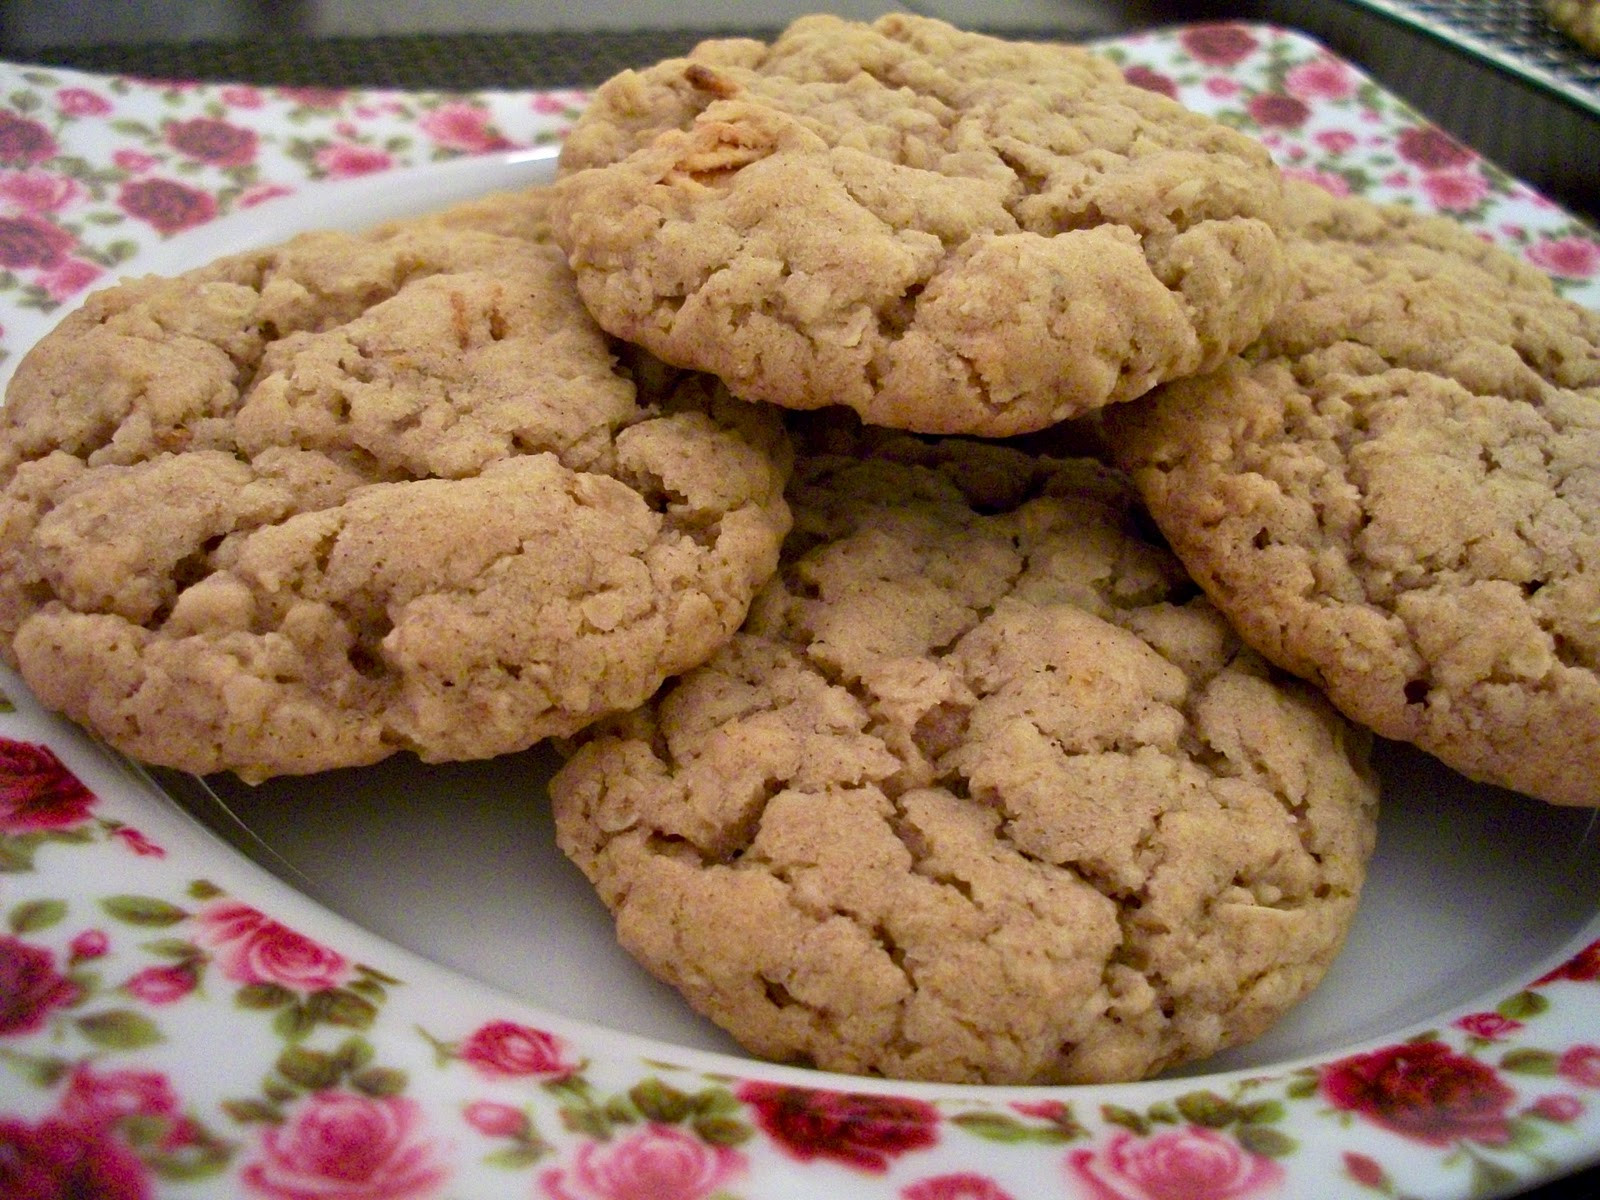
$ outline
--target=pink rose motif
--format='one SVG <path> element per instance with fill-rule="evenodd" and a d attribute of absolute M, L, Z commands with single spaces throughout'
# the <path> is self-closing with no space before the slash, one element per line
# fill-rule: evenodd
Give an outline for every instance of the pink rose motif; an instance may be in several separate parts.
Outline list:
<path fill-rule="evenodd" d="M 1550 274 L 1572 279 L 1590 279 L 1600 274 L 1600 242 L 1580 235 L 1557 238 L 1549 238 L 1533 243 L 1524 251 L 1528 260 Z M 1560 968 L 1537 981 L 1539 985 L 1561 979 L 1588 982 L 1600 977 L 1600 946 L 1591 945 Z"/>
<path fill-rule="evenodd" d="M 1455 141 L 1442 131 L 1432 127 L 1412 127 L 1401 131 L 1396 140 L 1396 150 L 1403 160 L 1426 170 L 1437 170 L 1465 166 L 1473 162 L 1476 156 L 1473 152 Z"/>
<path fill-rule="evenodd" d="M 1585 1110 L 1585 1105 L 1578 1097 L 1564 1094 L 1553 1094 L 1541 1098 L 1526 1110 L 1529 1114 L 1554 1123 L 1569 1123 L 1582 1115 Z"/>
<path fill-rule="evenodd" d="M 1343 101 L 1354 95 L 1356 88 L 1356 75 L 1340 61 L 1330 58 L 1319 58 L 1293 68 L 1285 74 L 1284 88 L 1290 95 L 1306 101 Z"/>
<path fill-rule="evenodd" d="M 1220 98 L 1227 98 L 1237 95 L 1242 89 L 1238 82 L 1227 76 L 1210 76 L 1204 83 L 1204 89 L 1208 95 Z"/>
<path fill-rule="evenodd" d="M 74 236 L 47 220 L 30 214 L 18 217 L 0 217 L 0 267 L 12 270 L 54 267 L 65 261 L 75 244 Z"/>
<path fill-rule="evenodd" d="M 1246 107 L 1253 120 L 1263 127 L 1293 129 L 1302 126 L 1310 115 L 1310 110 L 1304 101 L 1292 96 L 1274 93 L 1261 93 L 1251 98 Z"/>
<path fill-rule="evenodd" d="M 1466 212 L 1476 208 L 1489 194 L 1489 184 L 1482 174 L 1474 170 L 1440 170 L 1423 172 L 1419 182 L 1433 206 L 1445 211 Z"/>
<path fill-rule="evenodd" d="M 90 929 L 77 934 L 69 944 L 69 950 L 72 961 L 84 961 L 100 957 L 109 952 L 109 938 L 102 930 Z"/>
<path fill-rule="evenodd" d="M 20 834 L 73 827 L 87 820 L 96 798 L 47 746 L 0 738 L 0 834 Z M 1 256 L 0 265 L 7 265 Z"/>
<path fill-rule="evenodd" d="M 930 1103 L 906 1097 L 841 1092 L 752 1081 L 741 1086 L 737 1097 L 754 1108 L 758 1124 L 780 1147 L 799 1160 L 827 1159 L 873 1173 L 885 1172 L 893 1156 L 933 1146 L 938 1140 L 939 1113 Z"/>
<path fill-rule="evenodd" d="M 970 1173 L 957 1173 L 926 1178 L 901 1190 L 902 1200 L 1014 1200 L 1011 1194 L 987 1177 Z"/>
<path fill-rule="evenodd" d="M 166 1076 L 160 1073 L 125 1070 L 97 1073 L 81 1063 L 70 1074 L 58 1111 L 62 1118 L 78 1125 L 91 1125 L 111 1123 L 133 1116 L 163 1118 L 175 1121 L 180 1115 L 179 1100 Z"/>
<path fill-rule="evenodd" d="M 0 1195 L 25 1200 L 51 1200 L 70 1197 L 92 1197 L 96 1200 L 148 1200 L 154 1194 L 143 1164 L 107 1126 L 82 1126 L 52 1116 L 36 1124 L 0 1117 Z"/>
<path fill-rule="evenodd" d="M 1314 135 L 1314 140 L 1319 147 L 1329 154 L 1338 155 L 1346 153 L 1355 148 L 1359 140 L 1356 135 L 1345 130 L 1325 130 Z"/>
<path fill-rule="evenodd" d="M 120 826 L 112 831 L 112 836 L 116 838 L 135 854 L 141 857 L 165 857 L 165 850 L 136 829 L 128 826 Z"/>
<path fill-rule="evenodd" d="M 1516 1096 L 1492 1068 L 1472 1058 L 1460 1055 L 1438 1041 L 1397 1044 L 1329 1063 L 1321 1071 L 1320 1090 L 1335 1108 L 1361 1116 L 1423 1144 L 1444 1147 L 1462 1139 L 1492 1145 L 1503 1144 L 1511 1137 L 1507 1109 Z"/>
<path fill-rule="evenodd" d="M 485 1024 L 471 1034 L 457 1051 L 457 1056 L 490 1078 L 538 1077 L 561 1078 L 572 1074 L 578 1065 L 569 1058 L 564 1040 L 550 1033 L 502 1019 Z"/>
<path fill-rule="evenodd" d="M 119 191 L 118 204 L 128 214 L 149 224 L 159 232 L 168 235 L 203 224 L 217 216 L 217 205 L 214 197 L 208 193 L 171 180 L 152 178 L 125 183 Z"/>
<path fill-rule="evenodd" d="M 147 153 L 130 149 L 121 149 L 114 152 L 112 158 L 114 164 L 122 170 L 134 174 L 143 173 L 155 167 L 161 161 L 156 157 Z"/>
<path fill-rule="evenodd" d="M 541 1174 L 538 1185 L 550 1200 L 702 1200 L 744 1169 L 744 1156 L 730 1147 L 706 1144 L 678 1127 L 652 1124 L 616 1142 L 587 1141 L 580 1147 L 568 1169 L 554 1168 Z"/>
<path fill-rule="evenodd" d="M 423 1136 L 420 1109 L 414 1101 L 402 1096 L 372 1098 L 352 1093 L 325 1090 L 305 1098 L 283 1124 L 266 1129 L 261 1136 L 259 1156 L 245 1164 L 240 1177 L 253 1194 L 276 1200 L 403 1200 L 430 1195 L 443 1185 L 448 1175 L 435 1142 Z"/>
<path fill-rule="evenodd" d="M 59 211 L 83 195 L 83 187 L 69 176 L 61 175 L 37 168 L 21 171 L 0 171 L 0 208 L 19 213 L 38 215 Z"/>
<path fill-rule="evenodd" d="M 103 116 L 112 111 L 112 104 L 101 95 L 87 88 L 79 87 L 67 87 L 56 92 L 57 109 L 64 115 L 71 117 L 94 117 Z"/>
<path fill-rule="evenodd" d="M 467 1105 L 463 1112 L 464 1118 L 470 1126 L 486 1137 L 521 1137 L 529 1132 L 529 1119 L 523 1111 L 506 1104 L 488 1101 L 478 1101 Z"/>
<path fill-rule="evenodd" d="M 512 144 L 492 128 L 488 112 L 478 105 L 462 101 L 457 101 L 444 104 L 424 115 L 417 124 L 441 148 L 473 153 L 509 148 Z"/>
<path fill-rule="evenodd" d="M 197 984 L 195 969 L 191 964 L 175 964 L 166 966 L 153 966 L 137 972 L 124 983 L 123 989 L 138 1000 L 151 1005 L 164 1005 L 178 1001 L 192 992 Z"/>
<path fill-rule="evenodd" d="M 237 203 L 239 208 L 246 209 L 254 207 L 270 200 L 293 194 L 294 188 L 283 184 L 260 184 L 246 189 L 239 195 Z"/>
<path fill-rule="evenodd" d="M 97 266 L 78 258 L 70 258 L 57 266 L 38 274 L 36 281 L 55 302 L 65 301 L 80 292 L 102 276 L 103 270 Z"/>
<path fill-rule="evenodd" d="M 13 936 L 0 937 L 0 1036 L 30 1034 L 42 1029 L 53 1010 L 69 1006 L 78 1000 L 81 994 L 79 985 L 56 971 L 53 957 L 47 949 L 26 943 Z"/>
<path fill-rule="evenodd" d="M 1181 34 L 1179 40 L 1185 51 L 1200 62 L 1219 67 L 1235 66 L 1251 55 L 1259 46 L 1257 39 L 1243 26 L 1232 24 L 1212 24 L 1191 26 Z"/>
<path fill-rule="evenodd" d="M 1123 73 L 1127 83 L 1174 99 L 1177 99 L 1177 86 L 1171 78 L 1142 65 L 1136 65 L 1126 68 Z"/>
<path fill-rule="evenodd" d="M 1584 1087 L 1600 1089 L 1600 1045 L 1582 1044 L 1570 1048 L 1563 1053 L 1557 1063 L 1557 1073 L 1560 1077 Z"/>
<path fill-rule="evenodd" d="M 1386 1181 L 1386 1174 L 1380 1164 L 1369 1156 L 1358 1152 L 1346 1151 L 1342 1157 L 1347 1172 L 1353 1180 L 1362 1186 L 1374 1189 L 1382 1188 Z"/>
<path fill-rule="evenodd" d="M 264 105 L 265 99 L 260 90 L 255 87 L 246 85 L 232 85 L 223 87 L 219 94 L 223 103 L 229 107 L 249 110 L 258 109 Z"/>
<path fill-rule="evenodd" d="M 1241 1146 L 1212 1129 L 1190 1126 L 1147 1137 L 1121 1130 L 1100 1148 L 1077 1150 L 1067 1157 L 1068 1172 L 1087 1186 L 1094 1200 L 1235 1200 L 1280 1186 L 1285 1173 L 1272 1159 L 1245 1151 Z"/>
<path fill-rule="evenodd" d="M 1469 1014 L 1457 1019 L 1453 1024 L 1473 1037 L 1487 1041 L 1496 1041 L 1515 1032 L 1523 1027 L 1523 1023 L 1494 1012 L 1487 1011 Z"/>
<path fill-rule="evenodd" d="M 16 163 L 30 165 L 45 161 L 55 156 L 58 150 L 57 144 L 47 128 L 39 122 L 20 116 L 8 109 L 0 109 L 0 163 Z"/>
<path fill-rule="evenodd" d="M 317 151 L 314 157 L 315 165 L 333 179 L 350 178 L 385 170 L 393 165 L 392 157 L 387 153 L 376 148 L 348 143 L 335 143 Z"/>
<path fill-rule="evenodd" d="M 242 984 L 274 984 L 305 992 L 314 992 L 337 987 L 349 977 L 350 963 L 335 951 L 271 919 L 250 906 L 234 901 L 221 901 L 196 914 L 200 940 L 213 950 L 216 964 L 226 977 Z"/>
<path fill-rule="evenodd" d="M 186 156 L 219 167 L 237 167 L 249 164 L 256 157 L 258 137 L 254 131 L 218 119 L 201 117 L 188 120 L 171 122 L 166 126 L 165 137 L 166 143 Z"/>

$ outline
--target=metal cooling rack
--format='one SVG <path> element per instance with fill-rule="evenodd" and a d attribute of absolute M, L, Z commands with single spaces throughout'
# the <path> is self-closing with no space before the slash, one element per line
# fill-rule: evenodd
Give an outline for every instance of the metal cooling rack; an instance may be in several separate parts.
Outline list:
<path fill-rule="evenodd" d="M 1555 91 L 1596 115 L 1600 115 L 1600 59 L 1588 54 L 1581 46 L 1550 25 L 1538 0 L 1352 0 L 1357 4 L 1383 13 L 1465 49 L 1505 69 Z"/>

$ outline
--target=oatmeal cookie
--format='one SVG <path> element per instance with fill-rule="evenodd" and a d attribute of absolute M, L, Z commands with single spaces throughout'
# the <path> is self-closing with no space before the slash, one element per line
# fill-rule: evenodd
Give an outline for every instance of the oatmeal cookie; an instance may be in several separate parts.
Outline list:
<path fill-rule="evenodd" d="M 1245 136 L 1123 80 L 1114 65 L 1074 46 L 1004 42 L 915 16 L 892 14 L 869 26 L 822 15 L 798 20 L 770 45 L 735 39 L 705 42 L 688 55 L 605 83 L 564 145 L 552 216 L 555 237 L 567 252 L 586 302 L 605 328 L 675 363 L 717 374 L 736 395 L 802 410 L 843 403 L 874 424 L 934 433 L 1018 434 L 1143 392 L 1159 381 L 1214 367 L 1258 333 L 1280 294 L 1280 181 L 1264 150 Z"/>
<path fill-rule="evenodd" d="M 1087 460 L 1053 461 L 973 442 L 923 446 L 901 438 L 868 457 L 802 456 L 791 498 L 796 523 L 779 574 L 758 597 L 745 628 L 707 664 L 668 684 L 648 707 L 592 727 L 550 785 L 560 844 L 596 885 L 628 950 L 757 1055 L 858 1074 L 991 1084 L 1113 1081 L 1141 1077 L 1256 1036 L 1314 986 L 1341 945 L 1354 912 L 1374 834 L 1376 789 L 1366 765 L 1367 737 L 1296 680 L 1278 679 L 1236 637 L 1167 552 L 1143 540 L 1125 481 Z"/>
<path fill-rule="evenodd" d="M 1321 686 L 1345 713 L 1386 737 L 1414 743 L 1471 777 L 1561 803 L 1600 804 L 1600 315 L 1560 298 L 1542 274 L 1447 221 L 1304 187 L 1292 193 L 1298 228 L 1287 240 L 1293 279 L 1290 298 L 1246 357 L 1208 376 L 1176 383 L 1104 417 L 1113 456 L 1132 473 L 1163 532 L 1199 582 L 1258 652 Z"/>
<path fill-rule="evenodd" d="M 136 279 L 90 297 L 19 364 L 0 423 L 0 647 L 40 698 L 139 759 L 199 773 L 229 769 L 249 780 L 371 762 L 404 748 L 431 760 L 478 758 L 513 750 L 643 701 L 666 676 L 701 662 L 739 626 L 754 592 L 772 572 L 789 517 L 781 494 L 791 451 L 776 414 L 729 398 L 707 377 L 681 375 L 641 356 L 627 369 L 580 305 L 563 257 L 549 244 L 474 230 L 470 213 L 460 223 L 432 218 L 367 236 L 315 233 L 170 278 Z"/>

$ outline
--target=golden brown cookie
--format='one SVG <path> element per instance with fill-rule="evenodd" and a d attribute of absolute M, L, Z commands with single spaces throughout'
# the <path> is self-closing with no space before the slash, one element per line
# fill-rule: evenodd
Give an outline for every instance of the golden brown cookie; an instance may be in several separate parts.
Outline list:
<path fill-rule="evenodd" d="M 719 375 L 736 395 L 800 410 L 845 404 L 874 424 L 927 432 L 1005 435 L 1032 430 L 1219 363 L 1258 333 L 1280 294 L 1279 179 L 1263 148 L 1242 135 L 1123 80 L 1114 66 L 1075 46 L 1009 42 L 964 32 L 930 19 L 894 13 L 869 26 L 822 15 L 800 19 L 770 45 L 744 40 L 707 41 L 689 55 L 604 84 L 564 145 L 552 219 L 590 309 L 605 328 L 673 362 Z"/>
<path fill-rule="evenodd" d="M 139 759 L 196 772 L 231 770 L 248 779 L 371 762 L 404 748 L 432 760 L 486 757 L 522 747 L 643 701 L 665 677 L 702 661 L 732 633 L 772 568 L 789 518 L 781 495 L 790 451 L 774 414 L 728 398 L 707 377 L 683 377 L 641 356 L 630 370 L 583 310 L 558 250 L 468 227 L 481 215 L 392 226 L 373 236 L 313 233 L 171 278 L 140 278 L 90 297 L 19 364 L 0 426 L 0 645 L 40 698 Z"/>
<path fill-rule="evenodd" d="M 1373 843 L 1376 790 L 1365 768 L 1366 738 L 1298 681 L 1280 682 L 1234 635 L 1169 554 L 1139 537 L 1130 488 L 1091 462 L 1035 459 L 1002 447 L 955 441 L 929 447 L 901 438 L 869 457 L 802 456 L 791 498 L 796 523 L 779 576 L 759 595 L 744 629 L 706 665 L 671 683 L 645 709 L 593 727 L 550 785 L 559 840 L 614 913 L 625 948 L 755 1054 L 832 1070 L 969 1083 L 1090 1082 L 1135 1079 L 1256 1036 L 1315 985 L 1346 936 Z"/>
<path fill-rule="evenodd" d="M 1560 803 L 1600 804 L 1600 316 L 1562 299 L 1541 274 L 1450 222 L 1303 187 L 1291 194 L 1299 228 L 1290 236 L 1291 296 L 1247 357 L 1205 378 L 1182 381 L 1105 416 L 1108 437 L 1179 556 L 1248 642 L 1270 659 L 1322 686 L 1342 711 L 1387 737 L 1412 742 L 1468 775 Z"/>

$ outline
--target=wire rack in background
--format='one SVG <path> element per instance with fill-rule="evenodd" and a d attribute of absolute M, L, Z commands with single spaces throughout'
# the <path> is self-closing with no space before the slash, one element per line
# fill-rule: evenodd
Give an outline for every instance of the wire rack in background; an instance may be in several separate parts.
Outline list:
<path fill-rule="evenodd" d="M 1507 70 L 1554 90 L 1592 112 L 1600 116 L 1600 60 L 1550 24 L 1539 0 L 1354 0 L 1364 6 L 1385 13 L 1471 51 Z"/>

